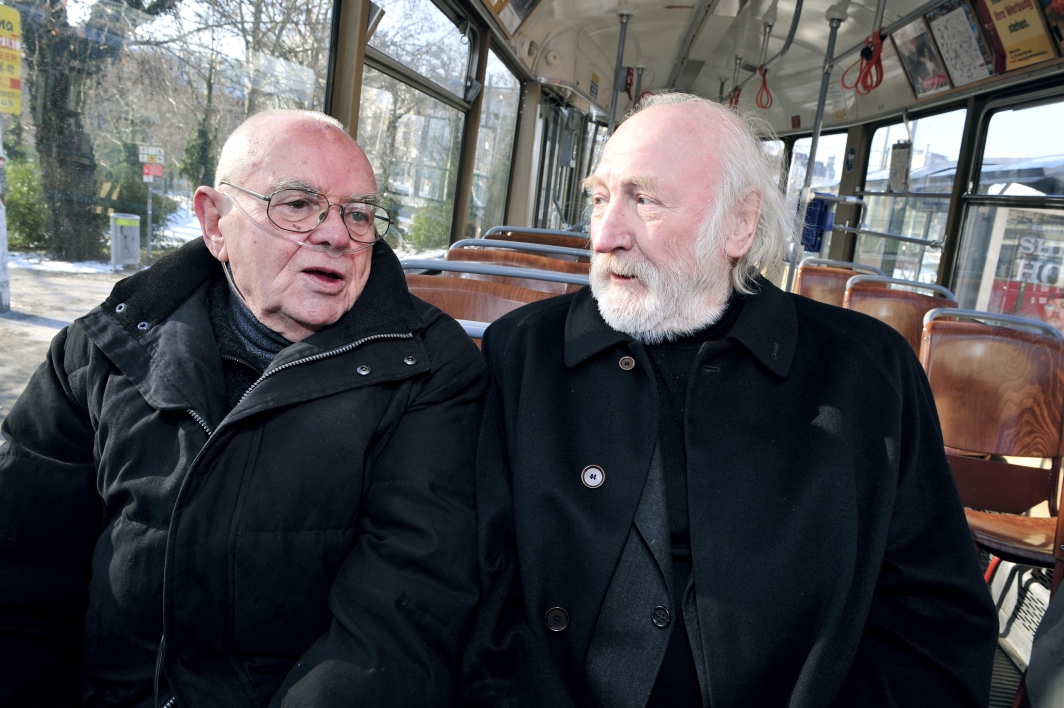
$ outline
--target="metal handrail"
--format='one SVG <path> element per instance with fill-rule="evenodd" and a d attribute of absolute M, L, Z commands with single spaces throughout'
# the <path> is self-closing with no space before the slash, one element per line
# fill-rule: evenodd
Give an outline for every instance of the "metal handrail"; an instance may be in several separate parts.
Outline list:
<path fill-rule="evenodd" d="M 939 317 L 949 317 L 969 320 L 998 322 L 1016 327 L 1024 327 L 1042 332 L 1054 338 L 1064 340 L 1064 335 L 1055 327 L 1039 320 L 998 313 L 950 308 L 935 308 L 926 313 L 923 320 L 923 325 L 925 329 L 931 321 Z"/>
<path fill-rule="evenodd" d="M 951 301 L 956 302 L 956 298 L 952 292 L 946 288 L 940 285 L 907 280 L 889 277 L 885 277 L 868 275 L 856 275 L 847 280 L 846 287 L 847 293 L 857 282 L 872 282 L 902 285 L 919 289 L 925 289 L 936 293 Z M 956 308 L 945 308 L 952 310 Z"/>
<path fill-rule="evenodd" d="M 867 235 L 923 245 L 933 248 L 941 248 L 944 242 L 940 240 L 922 239 L 881 232 L 860 228 L 837 225 L 833 226 L 834 231 L 835 230 L 862 235 Z"/>
<path fill-rule="evenodd" d="M 591 254 L 590 250 L 523 242 L 495 240 L 484 238 L 478 239 L 462 239 L 451 245 L 448 250 L 458 248 L 486 247 L 511 250 L 523 250 L 589 258 Z"/>
<path fill-rule="evenodd" d="M 548 235 L 564 236 L 571 238 L 578 238 L 582 237 L 586 240 L 589 235 L 585 233 L 532 227 L 527 227 L 500 225 L 491 228 L 485 232 L 482 238 L 487 239 L 494 234 L 515 232 Z"/>
<path fill-rule="evenodd" d="M 803 3 L 803 0 L 797 0 L 793 14 L 791 24 L 783 46 L 778 53 L 771 58 L 764 62 L 760 68 L 767 70 L 787 53 L 792 44 L 801 15 Z M 735 86 L 732 90 L 740 90 L 760 74 L 756 70 L 744 80 Z"/>
<path fill-rule="evenodd" d="M 822 266 L 843 268 L 861 272 L 862 271 L 871 275 L 885 277 L 885 273 L 881 269 L 874 267 L 850 262 L 816 258 L 811 258 L 803 261 L 799 264 L 799 270 L 806 265 Z"/>
<path fill-rule="evenodd" d="M 463 328 L 467 335 L 468 335 L 472 338 L 482 338 L 486 329 L 491 323 L 460 319 L 456 320 Z"/>
<path fill-rule="evenodd" d="M 404 270 L 429 270 L 509 277 L 556 282 L 584 286 L 589 284 L 589 276 L 550 271 L 473 262 L 451 261 L 432 259 L 402 259 L 400 262 Z"/>
<path fill-rule="evenodd" d="M 901 192 L 881 191 L 857 190 L 856 193 L 867 197 L 896 197 L 919 198 L 924 198 L 945 199 L 953 197 L 952 193 L 928 192 L 913 192 L 909 191 Z"/>
<path fill-rule="evenodd" d="M 881 39 L 887 37 L 896 30 L 908 24 L 913 20 L 935 9 L 941 4 L 940 0 L 931 0 L 905 15 L 890 24 L 880 28 L 880 35 Z M 831 61 L 830 66 L 833 67 L 837 65 L 847 58 L 860 52 L 866 46 L 863 40 L 849 49 L 834 56 Z"/>

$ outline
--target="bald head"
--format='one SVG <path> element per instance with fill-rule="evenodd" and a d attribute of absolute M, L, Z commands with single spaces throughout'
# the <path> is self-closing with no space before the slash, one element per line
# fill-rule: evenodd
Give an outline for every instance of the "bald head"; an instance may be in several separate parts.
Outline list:
<path fill-rule="evenodd" d="M 229 137 L 223 146 L 217 167 L 215 183 L 216 188 L 224 181 L 240 185 L 245 184 L 253 174 L 261 171 L 272 155 L 281 150 L 291 150 L 295 144 L 312 142 L 343 154 L 350 154 L 353 169 L 371 171 L 368 160 L 360 147 L 336 119 L 319 112 L 298 110 L 275 110 L 257 114 L 244 121 Z"/>

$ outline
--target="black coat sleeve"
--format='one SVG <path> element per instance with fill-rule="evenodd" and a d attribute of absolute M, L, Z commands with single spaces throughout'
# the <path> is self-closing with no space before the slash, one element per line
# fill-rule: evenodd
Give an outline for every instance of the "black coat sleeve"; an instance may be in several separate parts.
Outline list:
<path fill-rule="evenodd" d="M 474 482 L 474 461 L 479 399 L 484 389 L 485 363 L 467 336 L 451 318 L 440 315 L 423 337 L 433 363 L 427 379 L 409 400 L 395 403 L 406 407 L 396 428 L 383 432 L 367 463 L 368 487 L 364 497 L 359 540 L 342 565 L 330 590 L 331 627 L 301 658 L 271 702 L 271 706 L 365 706 L 436 706 L 453 704 L 459 655 L 468 637 L 469 625 L 477 599 Z"/>
<path fill-rule="evenodd" d="M 996 612 L 981 573 L 958 494 L 945 455 L 939 422 L 929 384 L 915 357 L 908 353 L 901 363 L 902 432 L 900 441 L 885 440 L 891 454 L 898 456 L 898 482 L 882 566 L 858 652 L 836 705 L 857 707 L 954 706 L 987 706 L 998 627 Z"/>
<path fill-rule="evenodd" d="M 481 598 L 473 628 L 473 634 L 462 663 L 461 703 L 470 706 L 548 706 L 564 708 L 575 704 L 545 645 L 532 631 L 527 620 L 516 548 L 512 476 L 507 460 L 505 405 L 500 380 L 504 376 L 506 339 L 499 327 L 510 323 L 499 323 L 489 328 L 483 341 L 483 350 L 489 366 L 489 385 L 482 416 L 476 468 L 478 537 Z"/>
<path fill-rule="evenodd" d="M 92 368 L 93 349 L 83 333 L 63 330 L 53 340 L 46 361 L 39 367 L 0 428 L 5 442 L 0 443 L 0 706 L 33 705 L 80 705 L 79 666 L 92 551 L 100 533 L 103 511 L 96 485 L 93 449 L 94 438 L 85 391 L 85 378 Z"/>

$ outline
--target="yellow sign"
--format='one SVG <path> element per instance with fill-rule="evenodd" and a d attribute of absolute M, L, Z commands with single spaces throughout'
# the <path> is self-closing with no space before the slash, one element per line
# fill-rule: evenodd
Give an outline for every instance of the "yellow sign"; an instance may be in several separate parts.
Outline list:
<path fill-rule="evenodd" d="M 1040 14 L 1033 0 L 989 0 L 988 5 L 993 22 L 1006 53 L 1006 71 L 1054 58 L 1055 52 Z"/>
<path fill-rule="evenodd" d="M 0 113 L 21 114 L 21 26 L 18 11 L 10 7 L 0 5 Z"/>

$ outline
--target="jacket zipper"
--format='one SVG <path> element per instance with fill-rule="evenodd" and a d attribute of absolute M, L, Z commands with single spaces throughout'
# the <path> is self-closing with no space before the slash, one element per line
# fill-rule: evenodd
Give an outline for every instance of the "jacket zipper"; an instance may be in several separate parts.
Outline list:
<path fill-rule="evenodd" d="M 335 349 L 293 361 L 264 372 L 244 393 L 238 402 L 237 406 L 263 381 L 277 372 L 294 366 L 344 353 L 367 342 L 380 339 L 412 339 L 412 333 L 392 333 L 390 334 L 381 334 L 369 336 Z"/>
<path fill-rule="evenodd" d="M 293 361 L 263 373 L 244 393 L 237 405 L 247 397 L 254 388 L 267 378 L 277 372 L 294 366 L 322 359 L 347 352 L 367 342 L 379 339 L 409 339 L 413 337 L 412 333 L 389 333 L 369 336 L 335 349 Z M 161 676 L 165 650 L 165 633 L 161 638 L 158 650 L 154 681 L 154 689 L 153 704 L 154 708 L 159 708 L 159 680 Z M 213 436 L 213 432 L 205 420 L 192 408 L 186 410 L 189 415 L 203 428 L 209 437 Z M 176 701 L 176 696 L 170 699 L 162 708 L 173 708 Z M 189 468 L 190 471 L 202 454 L 202 448 Z"/>

